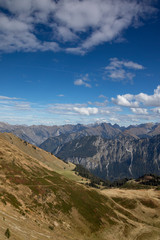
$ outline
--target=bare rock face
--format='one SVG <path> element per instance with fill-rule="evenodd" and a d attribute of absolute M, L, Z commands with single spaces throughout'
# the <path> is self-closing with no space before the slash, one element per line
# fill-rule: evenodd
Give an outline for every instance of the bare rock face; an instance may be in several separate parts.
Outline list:
<path fill-rule="evenodd" d="M 40 144 L 39 146 L 43 149 L 52 153 L 57 154 L 59 150 L 57 152 L 57 147 L 58 149 L 60 148 L 65 144 L 76 139 L 79 139 L 85 136 L 99 136 L 103 138 L 110 139 L 114 139 L 122 137 L 127 137 L 127 136 L 132 138 L 137 139 L 149 137 L 150 138 L 153 136 L 160 134 L 160 124 L 155 124 L 151 123 L 145 124 L 136 125 L 127 127 L 128 128 L 117 126 L 119 125 L 112 125 L 108 123 L 102 123 L 100 124 L 86 125 L 82 125 L 78 124 L 73 127 L 73 125 L 71 125 L 69 131 L 66 126 L 61 126 L 57 127 L 59 130 L 59 135 L 55 135 L 55 133 L 50 133 L 50 137 Z"/>
<path fill-rule="evenodd" d="M 93 173 L 101 177 L 106 178 L 111 180 L 125 177 L 132 178 L 136 178 L 147 173 L 160 174 L 160 134 L 151 138 L 140 139 L 136 140 L 131 137 L 120 137 L 116 139 L 110 140 L 99 137 L 94 136 L 90 137 L 84 137 L 67 143 L 58 150 L 57 156 L 65 160 L 66 161 L 70 161 L 74 163 L 83 165 L 87 168 Z"/>

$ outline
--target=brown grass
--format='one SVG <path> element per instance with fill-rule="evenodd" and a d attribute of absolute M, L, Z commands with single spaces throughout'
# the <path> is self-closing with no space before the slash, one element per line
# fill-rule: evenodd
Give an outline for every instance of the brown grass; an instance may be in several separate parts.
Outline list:
<path fill-rule="evenodd" d="M 0 191 L 0 239 L 6 239 L 4 233 L 8 227 L 10 231 L 12 240 L 28 239 L 32 240 L 38 239 L 77 240 L 140 240 L 149 239 L 159 240 L 160 232 L 160 192 L 151 189 L 147 190 L 132 190 L 118 189 L 98 190 L 96 191 L 74 182 L 79 181 L 74 174 L 72 170 L 74 165 L 65 163 L 50 154 L 19 139 L 11 134 L 0 134 L 0 182 L 1 186 Z"/>

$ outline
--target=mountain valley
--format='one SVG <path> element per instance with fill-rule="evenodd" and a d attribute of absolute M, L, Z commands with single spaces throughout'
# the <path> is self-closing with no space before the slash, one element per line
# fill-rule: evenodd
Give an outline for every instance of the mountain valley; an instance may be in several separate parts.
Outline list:
<path fill-rule="evenodd" d="M 138 239 L 136 240 L 153 239 L 158 240 L 160 233 L 160 192 L 154 189 L 129 190 L 107 189 L 94 189 L 84 185 L 86 179 L 79 176 L 74 172 L 75 165 L 66 163 L 57 158 L 53 155 L 9 133 L 2 133 L 0 136 L 0 223 L 0 239 L 6 239 L 6 232 L 10 235 L 10 239 L 17 240 L 24 239 L 54 239 L 63 240 L 61 239 L 74 240 L 78 239 L 85 240 L 94 240 L 98 239 L 107 240 L 120 239 L 125 240 L 129 240 Z"/>
<path fill-rule="evenodd" d="M 121 127 L 117 124 L 113 125 L 106 123 L 87 125 L 83 125 L 79 124 L 75 125 L 51 126 L 24 126 L 12 125 L 1 123 L 0 126 L 0 131 L 5 132 L 11 132 L 21 138 L 25 141 L 37 145 L 44 150 L 53 154 L 67 162 L 72 162 L 76 164 L 80 164 L 91 171 L 94 174 L 104 179 L 113 180 L 127 177 L 128 178 L 136 178 L 148 173 L 156 174 L 160 174 L 160 134 L 160 124 L 147 123 L 133 126 L 133 125 L 126 127 Z M 41 158 L 44 162 L 45 157 Z"/>

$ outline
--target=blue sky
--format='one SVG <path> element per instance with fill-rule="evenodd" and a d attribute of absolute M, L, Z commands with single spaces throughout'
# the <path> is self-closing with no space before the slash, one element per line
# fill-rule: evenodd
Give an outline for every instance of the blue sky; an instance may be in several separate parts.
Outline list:
<path fill-rule="evenodd" d="M 50 125 L 57 124 L 80 123 L 87 124 L 97 122 L 107 122 L 123 125 L 137 124 L 145 122 L 159 122 L 160 117 L 160 3 L 155 0 L 124 0 L 120 1 L 116 0 L 61 0 L 57 1 L 49 0 L 0 0 L 0 107 L 0 121 L 16 124 L 43 124 Z"/>

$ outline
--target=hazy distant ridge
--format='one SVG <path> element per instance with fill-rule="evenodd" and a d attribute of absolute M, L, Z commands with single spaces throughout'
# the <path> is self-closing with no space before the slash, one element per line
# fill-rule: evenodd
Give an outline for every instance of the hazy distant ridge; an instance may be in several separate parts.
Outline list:
<path fill-rule="evenodd" d="M 155 124 L 151 123 L 136 125 L 132 125 L 128 127 L 120 127 L 120 126 L 116 124 L 112 125 L 109 123 L 105 123 L 89 125 L 84 125 L 80 124 L 74 125 L 69 124 L 60 126 L 53 125 L 55 126 L 35 125 L 30 126 L 22 125 L 12 125 L 1 122 L 0 125 L 0 132 L 11 132 L 17 136 L 29 142 L 38 146 L 48 139 L 49 138 L 61 136 L 60 139 L 62 136 L 62 144 L 63 142 L 63 135 L 61 134 L 64 134 L 65 141 L 73 140 L 73 139 L 82 137 L 83 136 L 90 136 L 94 135 L 99 136 L 110 139 L 115 138 L 118 134 L 123 133 L 134 136 L 135 138 L 138 137 L 153 136 L 159 134 L 160 134 L 160 124 Z"/>

